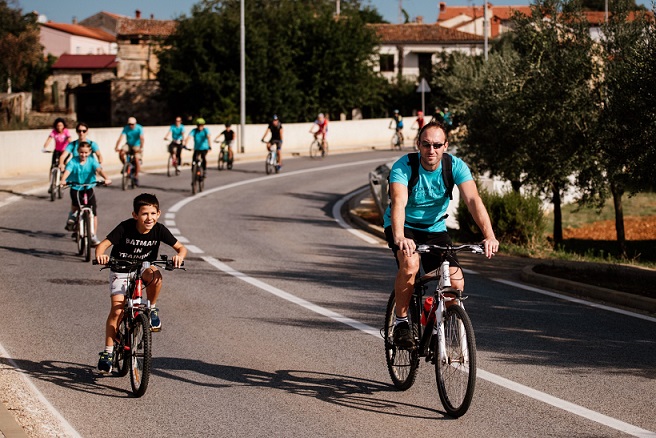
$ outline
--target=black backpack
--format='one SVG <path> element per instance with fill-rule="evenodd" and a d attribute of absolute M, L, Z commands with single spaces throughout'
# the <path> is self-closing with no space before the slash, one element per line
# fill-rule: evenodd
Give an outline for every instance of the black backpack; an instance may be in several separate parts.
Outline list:
<path fill-rule="evenodd" d="M 452 155 L 445 153 L 443 153 L 441 161 L 442 167 L 442 178 L 446 188 L 445 196 L 446 194 L 450 200 L 453 200 L 452 192 L 454 185 L 454 180 L 452 170 Z M 410 195 L 414 187 L 417 183 L 419 179 L 419 168 L 420 164 L 419 155 L 416 153 L 411 153 L 407 155 L 411 169 L 411 175 L 408 184 L 408 195 Z"/>

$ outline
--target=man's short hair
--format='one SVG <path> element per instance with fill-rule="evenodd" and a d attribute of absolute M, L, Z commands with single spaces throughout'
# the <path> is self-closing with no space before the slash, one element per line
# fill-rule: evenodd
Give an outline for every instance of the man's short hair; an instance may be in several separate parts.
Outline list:
<path fill-rule="evenodd" d="M 419 132 L 417 137 L 420 141 L 422 135 L 425 131 L 429 129 L 436 128 L 440 129 L 444 132 L 445 136 L 445 141 L 448 142 L 448 136 L 447 131 L 443 123 L 433 119 L 428 123 L 423 126 Z"/>
<path fill-rule="evenodd" d="M 134 198 L 133 203 L 133 210 L 135 214 L 138 214 L 142 206 L 154 206 L 158 211 L 160 210 L 159 206 L 159 202 L 157 198 L 154 194 L 142 193 Z"/>

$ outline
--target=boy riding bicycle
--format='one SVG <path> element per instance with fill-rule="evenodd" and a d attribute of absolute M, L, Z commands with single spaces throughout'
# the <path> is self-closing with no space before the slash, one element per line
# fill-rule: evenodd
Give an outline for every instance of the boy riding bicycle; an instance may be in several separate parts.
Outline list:
<path fill-rule="evenodd" d="M 218 143 L 221 141 L 219 139 L 222 135 L 223 137 L 222 147 L 224 144 L 228 150 L 228 158 L 229 162 L 233 162 L 233 152 L 235 141 L 236 132 L 231 129 L 231 123 L 225 123 L 225 130 L 220 133 L 215 139 L 215 142 Z"/>
<path fill-rule="evenodd" d="M 132 218 L 121 222 L 96 248 L 95 256 L 98 263 L 107 264 L 110 258 L 105 252 L 112 245 L 111 257 L 115 259 L 138 261 L 155 261 L 158 256 L 160 241 L 172 247 L 178 253 L 171 258 L 175 267 L 179 268 L 187 254 L 186 248 L 172 234 L 165 226 L 157 222 L 161 213 L 158 200 L 155 195 L 143 193 L 134 199 Z M 111 305 L 105 328 L 105 348 L 100 354 L 98 369 L 104 372 L 111 372 L 114 340 L 122 314 L 126 297 L 129 273 L 110 271 L 109 277 Z M 156 304 L 162 285 L 162 275 L 155 265 L 142 269 L 142 276 L 150 305 L 151 327 L 153 331 L 161 331 L 161 322 Z"/>
<path fill-rule="evenodd" d="M 70 160 L 66 165 L 65 170 L 61 177 L 61 186 L 68 182 L 71 186 L 70 194 L 72 202 L 71 210 L 69 213 L 65 229 L 69 231 L 73 231 L 75 224 L 75 217 L 76 213 L 80 208 L 79 201 L 86 194 L 88 201 L 94 215 L 94 230 L 98 230 L 98 225 L 97 204 L 94 192 L 92 187 L 83 187 L 80 185 L 96 183 L 96 173 L 103 177 L 107 185 L 111 184 L 111 180 L 107 177 L 100 164 L 96 159 L 90 156 L 92 152 L 91 145 L 85 141 L 78 144 L 78 155 Z M 96 246 L 99 242 L 95 234 L 90 239 L 92 245 Z"/>

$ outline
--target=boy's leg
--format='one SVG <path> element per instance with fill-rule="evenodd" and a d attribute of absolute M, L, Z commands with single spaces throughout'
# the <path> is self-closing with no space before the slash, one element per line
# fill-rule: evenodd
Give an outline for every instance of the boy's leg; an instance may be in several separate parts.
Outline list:
<path fill-rule="evenodd" d="M 142 278 L 146 286 L 147 296 L 150 302 L 150 310 L 151 328 L 153 331 L 157 331 L 161 330 L 161 321 L 158 313 L 159 311 L 155 305 L 162 286 L 162 277 L 160 272 L 156 267 L 152 266 L 142 272 Z"/>
<path fill-rule="evenodd" d="M 105 343 L 105 347 L 113 347 L 119 321 L 123 312 L 125 300 L 125 296 L 121 294 L 111 295 L 111 308 L 106 322 Z"/>

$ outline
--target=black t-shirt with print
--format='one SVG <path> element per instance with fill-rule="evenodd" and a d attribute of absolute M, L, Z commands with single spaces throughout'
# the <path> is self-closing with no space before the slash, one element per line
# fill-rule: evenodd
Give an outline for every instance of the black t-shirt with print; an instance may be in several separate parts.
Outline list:
<path fill-rule="evenodd" d="M 158 223 L 148 232 L 142 235 L 136 228 L 137 221 L 132 218 L 122 222 L 113 230 L 107 235 L 107 239 L 112 243 L 113 247 L 111 253 L 111 257 L 118 259 L 148 261 L 155 261 L 158 256 L 160 241 L 170 246 L 174 246 L 178 241 L 164 225 Z"/>

